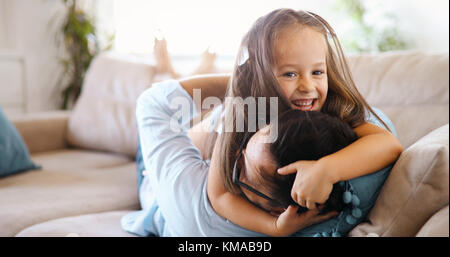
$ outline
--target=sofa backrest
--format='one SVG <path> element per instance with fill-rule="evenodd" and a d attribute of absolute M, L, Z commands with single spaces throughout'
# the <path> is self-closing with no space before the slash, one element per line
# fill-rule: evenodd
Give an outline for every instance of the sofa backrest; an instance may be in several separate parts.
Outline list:
<path fill-rule="evenodd" d="M 112 152 L 128 155 L 132 157 L 135 155 L 137 144 L 137 134 L 135 114 L 135 104 L 136 100 L 141 93 L 153 83 L 155 72 L 154 66 L 143 61 L 132 60 L 129 56 L 120 56 L 109 53 L 105 53 L 95 58 L 88 69 L 84 82 L 82 91 L 69 120 L 67 137 L 69 144 L 78 147 L 88 149 Z"/>
<path fill-rule="evenodd" d="M 449 72 L 448 53 L 440 54 L 430 54 L 419 52 L 392 52 L 376 55 L 356 55 L 348 57 L 348 62 L 357 86 L 370 105 L 381 109 L 390 117 L 396 128 L 400 140 L 405 149 L 420 138 L 436 128 L 448 123 L 449 105 Z M 82 148 L 125 154 L 134 157 L 137 144 L 137 134 L 135 114 L 135 106 L 138 96 L 153 83 L 168 77 L 156 74 L 153 65 L 142 60 L 133 59 L 128 56 L 108 54 L 103 54 L 94 59 L 86 75 L 82 93 L 69 120 L 68 133 L 68 141 L 71 145 Z"/>
<path fill-rule="evenodd" d="M 368 54 L 349 56 L 348 62 L 358 89 L 370 105 L 381 109 L 392 121 L 396 128 L 399 139 L 405 149 L 423 136 L 435 129 L 449 122 L 449 53 L 435 54 L 414 51 L 403 51 L 401 52 L 390 52 L 374 55 Z"/>

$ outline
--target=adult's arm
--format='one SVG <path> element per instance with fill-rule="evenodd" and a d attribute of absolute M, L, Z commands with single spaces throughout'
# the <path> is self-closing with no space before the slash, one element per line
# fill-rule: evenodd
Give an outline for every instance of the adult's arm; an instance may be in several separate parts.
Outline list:
<path fill-rule="evenodd" d="M 200 78 L 191 78 L 184 81 L 182 86 L 177 80 L 160 82 L 155 84 L 138 97 L 136 114 L 144 163 L 147 171 L 148 180 L 151 184 L 156 199 L 167 226 L 171 226 L 171 234 L 185 235 L 202 234 L 197 229 L 203 225 L 195 224 L 206 221 L 202 218 L 201 208 L 202 200 L 197 198 L 203 194 L 202 190 L 209 170 L 209 165 L 202 160 L 200 152 L 188 136 L 189 121 L 199 113 L 189 92 L 192 94 L 194 88 L 207 88 L 206 92 L 225 92 L 209 87 L 218 79 L 213 76 L 205 80 L 214 82 L 211 84 Z M 211 96 L 217 93 L 205 93 L 204 97 Z"/>
<path fill-rule="evenodd" d="M 206 97 L 214 96 L 219 98 L 223 100 L 226 92 L 228 83 L 230 78 L 230 74 L 209 74 L 207 75 L 199 75 L 181 79 L 179 81 L 182 87 L 189 93 L 192 98 L 193 96 L 193 89 L 201 89 L 202 102 Z"/>
<path fill-rule="evenodd" d="M 197 157 L 198 151 L 191 142 L 190 138 L 186 136 L 192 118 L 198 114 L 198 111 L 192 100 L 194 89 L 201 89 L 202 100 L 207 97 L 214 96 L 223 99 L 226 89 L 226 84 L 229 77 L 226 75 L 203 75 L 188 78 L 178 81 L 166 81 L 154 84 L 151 88 L 142 93 L 137 102 L 136 114 L 144 162 L 147 170 L 151 170 L 156 169 L 156 179 L 160 179 L 162 169 L 167 163 L 167 156 L 176 159 L 176 157 L 185 156 Z M 177 99 L 184 103 L 184 111 L 182 105 L 172 106 Z"/>
<path fill-rule="evenodd" d="M 217 97 L 223 103 L 224 96 L 225 96 L 228 83 L 230 76 L 227 74 L 215 74 L 213 75 L 202 75 L 190 77 L 179 80 L 182 87 L 189 93 L 191 97 L 194 97 L 193 92 L 194 89 L 201 89 L 201 101 L 208 97 Z M 189 130 L 188 135 L 200 151 L 203 159 L 208 159 L 210 149 L 209 145 L 215 136 L 210 133 L 216 133 L 211 131 L 211 120 L 212 116 L 206 117 L 199 113 L 200 116 L 197 124 L 193 128 Z M 206 109 L 212 106 L 203 106 L 204 110 L 209 111 Z"/>

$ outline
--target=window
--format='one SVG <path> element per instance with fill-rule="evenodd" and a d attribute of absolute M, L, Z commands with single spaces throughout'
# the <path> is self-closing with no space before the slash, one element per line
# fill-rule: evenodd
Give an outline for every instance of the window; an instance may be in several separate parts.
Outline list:
<path fill-rule="evenodd" d="M 436 40 L 429 39 L 427 45 L 423 39 L 432 38 L 422 36 L 430 31 L 448 31 L 448 23 L 432 29 L 426 25 L 443 22 L 437 22 L 438 17 L 443 15 L 448 20 L 448 9 L 435 7 L 432 12 L 439 11 L 442 15 L 430 16 L 426 23 L 412 19 L 409 13 L 431 13 L 430 10 L 422 11 L 427 4 L 421 0 L 388 2 L 379 0 L 323 0 L 319 1 L 303 0 L 279 0 L 275 1 L 257 0 L 191 0 L 187 1 L 179 0 L 95 0 L 99 26 L 103 30 L 115 33 L 115 41 L 114 50 L 122 53 L 151 54 L 153 50 L 153 40 L 155 35 L 162 34 L 167 40 L 168 48 L 175 64 L 181 60 L 187 60 L 200 59 L 201 53 L 210 47 L 218 54 L 218 62 L 225 61 L 227 66 L 232 65 L 242 37 L 252 24 L 260 17 L 277 8 L 291 8 L 296 10 L 301 9 L 315 12 L 327 20 L 335 30 L 346 52 L 375 52 L 392 50 L 389 44 L 406 39 L 403 49 L 407 49 L 421 42 L 425 49 L 448 47 L 448 32 L 444 34 L 445 39 L 443 43 L 438 45 Z M 358 14 L 352 8 L 356 5 L 362 5 L 362 19 L 357 20 Z M 448 6 L 448 0 L 438 0 L 441 4 Z M 398 23 L 394 22 L 388 17 L 399 17 Z M 411 38 L 415 39 L 411 46 Z M 338 6 L 345 6 L 339 10 Z M 417 24 L 412 27 L 411 23 Z"/>
<path fill-rule="evenodd" d="M 169 51 L 176 55 L 198 55 L 210 46 L 221 55 L 235 55 L 242 37 L 257 18 L 277 8 L 286 7 L 296 9 L 314 10 L 326 7 L 335 0 L 321 1 L 317 4 L 316 1 L 288 0 L 277 1 L 245 0 L 212 1 L 208 0 L 192 0 L 188 1 L 166 0 L 153 1 L 145 0 L 113 0 L 113 17 L 116 35 L 115 42 L 115 50 L 120 52 L 137 53 L 151 53 L 153 46 L 153 36 L 162 33 L 167 40 Z"/>

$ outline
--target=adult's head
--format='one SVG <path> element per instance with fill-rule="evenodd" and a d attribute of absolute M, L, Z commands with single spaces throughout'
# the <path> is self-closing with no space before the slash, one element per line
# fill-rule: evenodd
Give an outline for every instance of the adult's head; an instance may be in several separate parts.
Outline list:
<path fill-rule="evenodd" d="M 291 190 L 296 174 L 286 175 L 279 175 L 276 170 L 281 167 L 299 160 L 316 160 L 333 153 L 347 146 L 357 139 L 356 134 L 348 124 L 338 118 L 319 112 L 309 112 L 297 110 L 289 110 L 281 115 L 278 120 L 278 136 L 275 142 L 269 144 L 265 138 L 269 134 L 268 129 L 270 125 L 254 134 L 243 143 L 242 154 L 235 166 L 240 175 L 238 180 L 268 197 L 261 196 L 243 186 L 239 186 L 242 193 L 254 204 L 268 211 L 279 211 L 291 204 L 295 204 L 291 197 Z M 329 199 L 325 204 L 327 210 L 342 208 L 342 191 L 336 183 Z"/>

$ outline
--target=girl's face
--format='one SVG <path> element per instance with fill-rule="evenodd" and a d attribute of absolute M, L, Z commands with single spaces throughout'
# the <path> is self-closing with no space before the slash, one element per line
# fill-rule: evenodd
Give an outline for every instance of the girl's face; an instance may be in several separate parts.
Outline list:
<path fill-rule="evenodd" d="M 323 35 L 309 27 L 301 28 L 297 26 L 291 26 L 281 31 L 275 43 L 275 62 L 274 73 L 280 85 L 283 92 L 290 102 L 291 108 L 306 111 L 320 111 L 326 99 L 328 88 L 328 83 L 326 65 L 327 48 L 325 39 Z"/>

